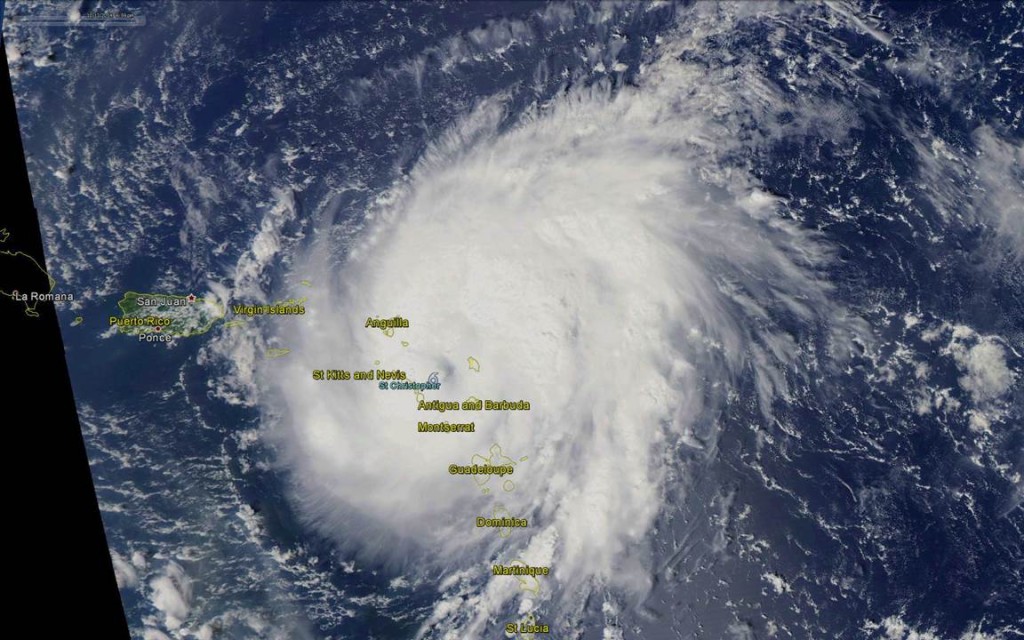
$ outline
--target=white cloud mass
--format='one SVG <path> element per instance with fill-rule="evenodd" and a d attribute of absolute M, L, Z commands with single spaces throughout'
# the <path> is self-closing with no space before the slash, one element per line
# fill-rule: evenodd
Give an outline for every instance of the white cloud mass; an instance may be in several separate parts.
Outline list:
<path fill-rule="evenodd" d="M 959 344 L 953 345 L 952 352 L 957 363 L 965 373 L 959 380 L 960 385 L 969 392 L 974 402 L 979 403 L 997 398 L 1006 392 L 1014 382 L 1014 374 L 1007 365 L 1005 352 L 1002 346 L 987 336 L 969 348 Z"/>
<path fill-rule="evenodd" d="M 779 215 L 779 204 L 740 168 L 730 169 L 722 159 L 740 147 L 732 120 L 741 111 L 763 108 L 777 90 L 765 85 L 745 89 L 746 103 L 724 95 L 719 83 L 758 82 L 731 69 L 710 82 L 704 69 L 678 63 L 678 51 L 667 50 L 645 72 L 643 90 L 577 89 L 509 125 L 500 98 L 485 102 L 429 149 L 415 169 L 368 213 L 363 233 L 340 269 L 331 267 L 327 246 L 314 251 L 300 270 L 318 276 L 302 324 L 287 328 L 291 356 L 263 369 L 264 402 L 284 464 L 292 474 L 302 512 L 311 524 L 352 549 L 409 570 L 444 579 L 465 571 L 482 581 L 476 594 L 461 593 L 458 579 L 423 629 L 446 630 L 442 637 L 478 637 L 517 596 L 516 580 L 484 577 L 493 561 L 552 566 L 551 588 L 519 604 L 520 614 L 539 609 L 550 599 L 601 584 L 641 598 L 649 587 L 648 545 L 677 443 L 711 447 L 715 431 L 707 425 L 708 400 L 745 370 L 754 372 L 763 411 L 787 388 L 783 372 L 800 348 L 796 337 L 778 326 L 780 317 L 803 327 L 841 317 L 819 272 L 830 253 L 815 237 Z M 444 386 L 426 400 L 525 399 L 532 404 L 529 412 L 419 412 L 412 392 L 378 391 L 375 383 L 313 381 L 311 369 L 377 369 L 404 369 L 414 381 L 439 371 Z M 516 462 L 514 491 L 481 492 L 472 479 L 448 475 L 449 463 L 466 464 L 496 443 Z M 472 525 L 475 516 L 490 516 L 498 504 L 531 524 L 506 538 Z M 474 434 L 417 434 L 418 421 L 476 422 Z M 409 318 L 392 339 L 363 325 L 368 316 Z M 479 373 L 466 367 L 469 355 L 480 361 Z"/>
<path fill-rule="evenodd" d="M 173 562 L 169 562 L 162 573 L 151 580 L 150 587 L 152 591 L 151 600 L 155 608 L 164 613 L 164 625 L 167 629 L 174 630 L 180 628 L 188 616 L 191 608 L 192 584 L 191 580 L 179 564 Z"/>

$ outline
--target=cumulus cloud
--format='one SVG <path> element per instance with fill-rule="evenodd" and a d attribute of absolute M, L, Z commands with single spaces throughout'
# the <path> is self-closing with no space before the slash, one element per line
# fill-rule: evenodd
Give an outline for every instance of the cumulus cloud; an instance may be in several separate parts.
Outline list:
<path fill-rule="evenodd" d="M 763 410 L 787 390 L 784 372 L 799 351 L 798 335 L 781 327 L 810 327 L 840 316 L 819 273 L 831 254 L 817 238 L 778 215 L 781 204 L 741 170 L 721 163 L 738 144 L 719 117 L 728 102 L 700 68 L 681 65 L 670 50 L 646 72 L 644 89 L 613 93 L 603 86 L 570 92 L 554 103 L 509 123 L 500 97 L 483 103 L 431 147 L 406 182 L 396 186 L 367 216 L 365 230 L 339 270 L 319 247 L 300 268 L 326 285 L 311 292 L 303 324 L 288 326 L 291 357 L 263 370 L 264 401 L 283 463 L 291 471 L 302 512 L 311 524 L 364 554 L 431 575 L 476 577 L 480 589 L 459 593 L 468 577 L 448 580 L 453 595 L 442 600 L 429 622 L 461 637 L 476 637 L 520 592 L 515 580 L 485 577 L 487 563 L 515 561 L 553 567 L 547 590 L 519 603 L 518 612 L 526 615 L 558 595 L 601 583 L 641 598 L 650 585 L 647 545 L 677 444 L 712 449 L 716 432 L 708 414 L 731 381 L 752 370 Z M 423 395 L 428 400 L 502 399 L 530 401 L 531 411 L 438 413 L 419 410 L 412 392 L 378 391 L 375 383 L 314 381 L 311 369 L 380 369 L 404 369 L 414 381 L 439 371 L 443 388 Z M 515 466 L 514 489 L 478 487 L 472 479 L 448 476 L 449 463 L 467 464 L 497 443 Z M 473 526 L 473 518 L 497 513 L 529 519 L 530 526 L 506 536 Z M 417 434 L 418 421 L 476 422 L 475 434 Z M 367 317 L 407 317 L 412 325 L 391 337 L 363 326 Z M 768 87 L 757 87 L 750 100 L 763 101 Z M 466 365 L 470 356 L 479 363 L 479 372 Z"/>
<path fill-rule="evenodd" d="M 264 276 L 264 270 L 280 251 L 282 243 L 282 228 L 296 216 L 295 194 L 290 190 L 275 188 L 273 192 L 273 202 L 268 204 L 264 213 L 258 233 L 254 236 L 249 250 L 240 257 L 235 267 L 234 280 L 234 293 L 241 298 L 261 300 L 263 295 L 261 280 Z"/>
<path fill-rule="evenodd" d="M 933 629 L 920 629 L 906 622 L 901 616 L 896 615 L 887 617 L 879 622 L 869 622 L 863 627 L 868 631 L 884 633 L 883 637 L 889 640 L 943 640 L 943 636 L 938 635 Z M 967 629 L 959 636 L 957 640 L 999 640 L 1007 636 L 1001 633 L 988 634 L 974 629 Z"/>
<path fill-rule="evenodd" d="M 979 402 L 999 397 L 1011 386 L 1014 378 L 1012 371 L 1007 367 L 1004 350 L 999 344 L 992 341 L 984 341 L 973 346 L 958 360 L 966 370 L 966 374 L 958 380 L 962 387 L 970 393 L 975 402 Z"/>
<path fill-rule="evenodd" d="M 138 587 L 139 582 L 138 572 L 135 567 L 116 551 L 111 550 L 111 557 L 117 585 L 121 589 Z"/>
<path fill-rule="evenodd" d="M 968 392 L 975 403 L 982 403 L 994 400 L 1006 393 L 1015 381 L 1016 375 L 1007 364 L 1005 350 L 998 340 L 991 336 L 980 336 L 970 328 L 963 326 L 953 327 L 951 341 L 943 350 L 952 356 L 958 367 L 963 373 L 958 382 L 963 389 Z"/>
<path fill-rule="evenodd" d="M 164 625 L 167 629 L 174 630 L 180 628 L 189 615 L 191 606 L 192 584 L 191 580 L 182 567 L 176 563 L 170 561 L 161 573 L 150 581 L 151 594 L 150 598 L 154 607 L 164 614 Z"/>

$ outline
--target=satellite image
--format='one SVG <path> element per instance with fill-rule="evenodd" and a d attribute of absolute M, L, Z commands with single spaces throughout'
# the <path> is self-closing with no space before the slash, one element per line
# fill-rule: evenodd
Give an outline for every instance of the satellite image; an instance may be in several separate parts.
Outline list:
<path fill-rule="evenodd" d="M 55 317 L 107 547 L 103 554 L 132 638 L 143 640 L 576 640 L 762 639 L 1011 640 L 1024 637 L 1024 9 L 1021 0 L 942 2 L 711 2 L 174 1 L 6 2 L 3 10 L 3 44 L 43 256 L 0 219 L 0 317 L 28 324 Z"/>

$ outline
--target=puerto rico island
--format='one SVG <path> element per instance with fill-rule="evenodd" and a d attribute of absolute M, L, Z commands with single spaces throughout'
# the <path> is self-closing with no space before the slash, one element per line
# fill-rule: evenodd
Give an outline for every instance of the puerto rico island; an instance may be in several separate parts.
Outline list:
<path fill-rule="evenodd" d="M 127 292 L 117 304 L 122 313 L 121 317 L 110 316 L 109 325 L 118 327 L 120 333 L 139 336 L 139 341 L 167 341 L 172 338 L 196 336 L 207 332 L 226 315 L 224 307 L 215 301 L 199 298 L 192 294 L 184 296 L 167 294 Z"/>

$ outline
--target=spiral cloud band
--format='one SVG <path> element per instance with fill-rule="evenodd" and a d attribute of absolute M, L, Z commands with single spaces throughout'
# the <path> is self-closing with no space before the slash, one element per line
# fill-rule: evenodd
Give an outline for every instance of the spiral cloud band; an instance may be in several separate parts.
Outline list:
<path fill-rule="evenodd" d="M 786 389 L 781 372 L 800 347 L 788 326 L 807 326 L 839 316 L 820 273 L 830 253 L 814 236 L 787 222 L 776 199 L 726 158 L 742 143 L 723 135 L 721 92 L 667 51 L 647 69 L 641 89 L 580 88 L 510 123 L 500 96 L 481 104 L 429 150 L 408 177 L 378 201 L 342 267 L 332 272 L 326 251 L 312 251 L 304 269 L 331 281 L 308 300 L 307 322 L 291 342 L 295 356 L 267 370 L 268 388 L 284 405 L 276 437 L 306 518 L 341 544 L 405 570 L 441 578 L 447 592 L 421 633 L 477 638 L 495 614 L 514 606 L 527 617 L 557 606 L 559 595 L 603 585 L 640 597 L 650 586 L 648 535 L 662 507 L 670 460 L 680 447 L 696 451 L 714 446 L 713 404 L 744 371 L 752 373 L 763 411 Z M 379 389 L 376 381 L 315 381 L 309 370 L 400 371 L 420 383 L 438 371 L 442 386 L 436 390 Z M 551 567 L 545 587 L 520 602 L 516 580 L 487 575 L 493 562 Z M 451 475 L 449 465 L 513 465 L 510 475 Z M 417 424 L 442 420 L 476 424 L 473 431 L 418 433 Z M 466 399 L 529 404 L 529 410 L 467 411 Z M 366 319 L 408 318 L 409 327 L 379 329 Z M 734 109 L 757 108 L 757 87 Z"/>

